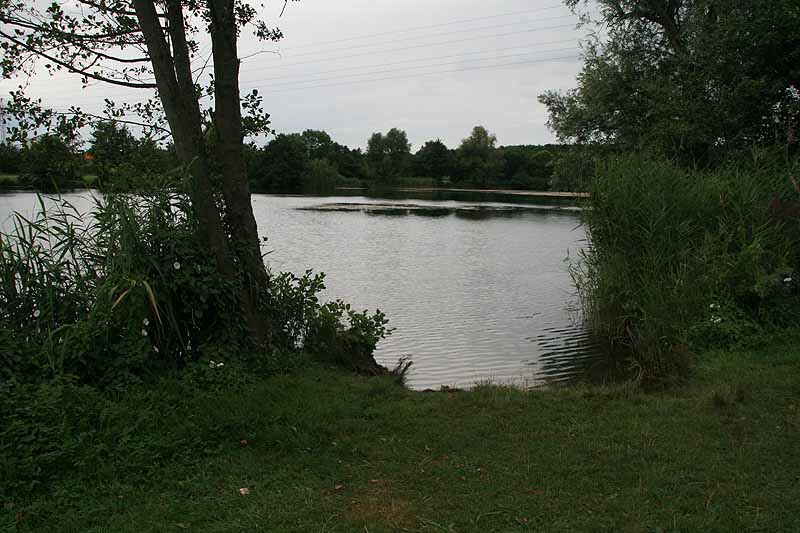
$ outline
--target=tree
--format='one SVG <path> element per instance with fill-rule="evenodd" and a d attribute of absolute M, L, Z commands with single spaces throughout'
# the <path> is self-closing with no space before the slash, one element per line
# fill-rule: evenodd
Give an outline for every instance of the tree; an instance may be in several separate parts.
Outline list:
<path fill-rule="evenodd" d="M 367 146 L 366 157 L 368 168 L 368 172 L 371 177 L 379 179 L 384 179 L 390 175 L 390 164 L 385 143 L 385 139 L 382 133 L 378 132 L 372 134 L 368 141 Z"/>
<path fill-rule="evenodd" d="M 256 20 L 257 10 L 244 0 L 75 0 L 82 10 L 77 15 L 55 1 L 42 10 L 39 3 L 26 0 L 7 0 L 0 3 L 3 77 L 34 71 L 38 58 L 50 72 L 64 70 L 78 75 L 84 83 L 99 82 L 131 88 L 157 90 L 158 101 L 142 106 L 116 106 L 108 101 L 107 117 L 119 120 L 128 112 L 135 111 L 149 119 L 150 129 L 162 128 L 157 119 L 163 113 L 186 177 L 186 188 L 199 224 L 199 238 L 214 257 L 218 269 L 229 278 L 242 280 L 238 293 L 244 319 L 257 340 L 268 341 L 269 328 L 258 308 L 259 297 L 266 291 L 269 283 L 251 204 L 243 152 L 243 140 L 246 132 L 266 129 L 269 116 L 262 112 L 257 91 L 241 99 L 238 80 L 240 63 L 237 50 L 237 38 L 243 25 L 252 24 L 259 38 L 277 41 L 283 34 Z M 57 114 L 40 112 L 21 92 L 14 93 L 10 111 L 25 125 L 37 117 L 40 127 L 46 120 L 55 121 L 58 127 L 79 126 L 87 116 L 75 109 L 72 123 Z M 202 88 L 192 64 L 200 49 L 195 35 L 202 29 L 209 35 L 212 44 L 213 82 Z M 203 109 L 199 100 L 203 93 L 213 97 L 214 111 Z"/>
<path fill-rule="evenodd" d="M 20 149 L 16 146 L 10 143 L 0 143 L 0 174 L 18 174 L 22 167 L 23 158 Z"/>
<path fill-rule="evenodd" d="M 410 145 L 405 131 L 393 128 L 385 135 L 378 133 L 373 133 L 369 139 L 366 153 L 370 174 L 377 179 L 388 179 L 397 177 L 407 170 L 410 163 Z"/>
<path fill-rule="evenodd" d="M 647 149 L 688 163 L 713 164 L 732 150 L 741 150 L 756 144 L 797 144 L 797 129 L 800 118 L 800 36 L 796 30 L 800 23 L 800 13 L 794 0 L 599 0 L 600 18 L 593 21 L 585 14 L 586 23 L 606 26 L 606 38 L 588 46 L 583 70 L 579 76 L 577 88 L 566 93 L 550 91 L 539 98 L 549 109 L 549 124 L 561 141 L 582 144 L 612 144 L 624 149 Z M 576 9 L 585 4 L 582 0 L 567 0 L 567 4 Z"/>
<path fill-rule="evenodd" d="M 415 172 L 418 176 L 435 178 L 440 179 L 453 176 L 453 160 L 451 152 L 441 140 L 438 139 L 434 141 L 428 141 L 419 149 L 414 158 Z"/>
<path fill-rule="evenodd" d="M 109 178 L 113 169 L 129 162 L 132 154 L 138 143 L 125 125 L 110 121 L 108 122 L 98 122 L 94 126 L 89 152 L 93 158 L 92 162 L 99 171 L 100 177 L 104 179 Z"/>
<path fill-rule="evenodd" d="M 269 192 L 301 192 L 303 184 L 302 179 L 308 168 L 307 146 L 302 136 L 298 134 L 280 134 L 266 146 L 260 150 L 252 160 L 249 174 L 255 190 Z"/>
<path fill-rule="evenodd" d="M 499 148 L 504 161 L 504 170 L 501 184 L 506 187 L 521 189 L 547 190 L 552 176 L 552 164 L 553 156 L 551 152 L 542 146 L 511 146 Z"/>
<path fill-rule="evenodd" d="M 308 159 L 331 159 L 334 154 L 334 144 L 329 134 L 324 131 L 307 129 L 301 135 L 302 139 L 306 146 Z"/>
<path fill-rule="evenodd" d="M 402 175 L 407 171 L 410 161 L 410 144 L 406 132 L 397 128 L 393 128 L 389 130 L 384 138 L 384 144 L 385 150 L 390 162 L 391 176 L 398 176 Z"/>
<path fill-rule="evenodd" d="M 78 163 L 77 156 L 74 150 L 58 136 L 47 134 L 39 137 L 32 142 L 26 151 L 23 166 L 23 177 L 30 185 L 39 190 L 50 191 L 58 191 L 78 179 Z"/>
<path fill-rule="evenodd" d="M 468 138 L 463 139 L 457 151 L 457 163 L 459 168 L 460 178 L 480 186 L 487 187 L 495 180 L 502 171 L 504 162 L 496 147 L 497 139 L 495 135 L 491 134 L 482 126 L 476 126 Z"/>
<path fill-rule="evenodd" d="M 334 150 L 333 160 L 339 173 L 345 177 L 363 179 L 367 177 L 366 163 L 364 159 L 364 155 L 360 149 L 352 149 L 338 143 L 334 143 Z"/>

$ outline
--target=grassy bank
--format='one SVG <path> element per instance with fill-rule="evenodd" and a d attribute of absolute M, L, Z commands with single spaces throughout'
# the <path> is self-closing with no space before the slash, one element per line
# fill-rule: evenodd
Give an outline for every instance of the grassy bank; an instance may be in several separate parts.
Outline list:
<path fill-rule="evenodd" d="M 115 445 L 126 452 L 123 461 L 85 467 L 52 483 L 31 501 L 4 502 L 1 529 L 56 531 L 594 531 L 798 531 L 800 516 L 794 510 L 800 497 L 800 454 L 796 451 L 800 429 L 800 336 L 794 335 L 757 350 L 709 353 L 700 359 L 690 386 L 650 394 L 629 386 L 583 387 L 525 392 L 483 385 L 472 392 L 414 393 L 401 388 L 388 378 L 361 378 L 317 367 L 298 373 L 232 386 L 220 372 L 220 388 L 187 389 L 184 381 L 167 380 L 146 395 L 121 400 L 118 422 L 105 427 L 109 458 Z"/>

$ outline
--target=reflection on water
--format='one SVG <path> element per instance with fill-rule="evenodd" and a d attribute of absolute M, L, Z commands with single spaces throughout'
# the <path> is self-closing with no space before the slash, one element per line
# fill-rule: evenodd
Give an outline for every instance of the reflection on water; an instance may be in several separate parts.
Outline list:
<path fill-rule="evenodd" d="M 466 387 L 485 380 L 526 385 L 561 381 L 579 373 L 599 354 L 569 309 L 576 303 L 565 258 L 575 255 L 585 238 L 576 213 L 564 208 L 563 203 L 524 198 L 524 204 L 499 197 L 481 198 L 437 194 L 437 199 L 372 199 L 361 196 L 324 198 L 314 197 L 255 195 L 252 202 L 261 235 L 268 236 L 269 266 L 273 271 L 286 270 L 301 273 L 308 269 L 327 273 L 325 299 L 342 298 L 360 309 L 382 309 L 396 332 L 379 345 L 376 358 L 391 368 L 401 356 L 412 355 L 413 363 L 407 383 L 416 390 L 444 386 Z M 0 225 L 14 209 L 29 212 L 36 206 L 35 194 L 0 195 Z M 87 206 L 91 205 L 77 194 L 69 198 Z"/>

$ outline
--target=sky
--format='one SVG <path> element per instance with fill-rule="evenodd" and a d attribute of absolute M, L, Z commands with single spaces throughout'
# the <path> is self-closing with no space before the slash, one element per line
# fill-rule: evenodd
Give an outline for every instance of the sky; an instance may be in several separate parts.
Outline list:
<path fill-rule="evenodd" d="M 265 0 L 260 18 L 283 31 L 285 38 L 277 45 L 258 42 L 245 31 L 240 41 L 242 92 L 258 89 L 277 133 L 299 132 L 306 129 L 325 129 L 337 142 L 353 147 L 364 147 L 370 134 L 395 127 L 406 130 L 414 152 L 426 141 L 438 138 L 455 148 L 475 125 L 482 125 L 497 136 L 500 145 L 543 144 L 556 140 L 546 126 L 547 113 L 536 97 L 548 89 L 566 90 L 574 87 L 581 64 L 581 44 L 587 30 L 577 28 L 578 19 L 558 0 L 434 0 L 349 0 L 340 3 L 327 0 L 303 0 L 289 3 L 280 18 L 283 0 Z M 24 82 L 29 95 L 42 98 L 45 104 L 62 110 L 76 104 L 88 111 L 100 111 L 104 97 L 131 102 L 143 100 L 143 92 L 99 84 L 83 90 L 75 76 L 61 73 L 52 78 L 43 73 L 31 79 L 0 80 L 0 97 Z M 211 50 L 203 37 L 201 51 Z"/>

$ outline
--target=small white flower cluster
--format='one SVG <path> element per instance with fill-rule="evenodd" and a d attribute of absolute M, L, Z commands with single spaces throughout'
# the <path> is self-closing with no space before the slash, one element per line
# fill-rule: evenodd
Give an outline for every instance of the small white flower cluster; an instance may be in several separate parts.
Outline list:
<path fill-rule="evenodd" d="M 711 323 L 715 324 L 719 324 L 723 321 L 722 317 L 719 316 L 714 313 L 712 313 L 711 318 Z M 713 303 L 709 305 L 709 307 L 712 311 L 716 311 L 720 309 L 720 305 L 715 303 Z"/>
<path fill-rule="evenodd" d="M 788 284 L 792 282 L 794 280 L 790 277 L 787 277 L 783 279 L 783 283 Z"/>
<path fill-rule="evenodd" d="M 224 366 L 224 362 L 216 362 L 212 360 L 210 361 L 209 362 L 209 367 L 213 369 L 218 368 L 220 368 Z"/>
<path fill-rule="evenodd" d="M 181 268 L 181 264 L 177 261 L 173 263 L 173 268 L 176 270 L 180 270 Z"/>
<path fill-rule="evenodd" d="M 142 322 L 143 326 L 142 330 L 141 331 L 142 336 L 147 337 L 148 335 L 147 326 L 149 326 L 149 319 L 145 317 Z"/>
<path fill-rule="evenodd" d="M 36 309 L 35 311 L 34 309 L 33 316 L 36 320 L 37 319 L 40 317 L 41 313 L 39 309 Z"/>

